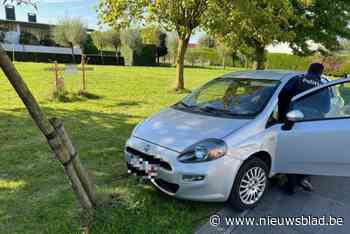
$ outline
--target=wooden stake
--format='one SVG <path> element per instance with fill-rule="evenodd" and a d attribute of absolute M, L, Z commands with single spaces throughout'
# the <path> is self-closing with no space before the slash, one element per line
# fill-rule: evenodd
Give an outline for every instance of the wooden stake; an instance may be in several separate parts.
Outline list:
<path fill-rule="evenodd" d="M 74 190 L 77 198 L 81 205 L 85 209 L 90 209 L 94 207 L 95 201 L 95 193 L 92 184 L 87 176 L 87 174 L 82 166 L 76 153 L 72 155 L 72 152 L 76 152 L 67 134 L 64 129 L 63 124 L 57 120 L 49 121 L 41 109 L 39 105 L 13 64 L 1 45 L 0 46 L 0 66 L 9 81 L 23 102 L 32 118 L 45 137 L 56 156 L 64 166 L 66 174 L 71 182 L 73 190 Z"/>
<path fill-rule="evenodd" d="M 85 71 L 86 73 L 85 69 L 86 57 L 85 55 L 82 55 L 82 73 L 83 87 L 83 91 L 86 91 L 86 75 Z"/>
<path fill-rule="evenodd" d="M 57 61 L 54 62 L 54 66 L 55 80 L 55 91 L 58 91 L 58 86 L 57 88 L 58 84 L 58 77 L 59 79 L 58 74 L 58 65 Z"/>

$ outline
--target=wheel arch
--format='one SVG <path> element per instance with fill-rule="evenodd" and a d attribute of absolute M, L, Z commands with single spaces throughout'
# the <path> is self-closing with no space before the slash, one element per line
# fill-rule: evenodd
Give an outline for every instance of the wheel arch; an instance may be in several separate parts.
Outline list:
<path fill-rule="evenodd" d="M 254 158 L 258 158 L 265 162 L 268 168 L 268 171 L 270 174 L 271 170 L 272 162 L 272 158 L 270 154 L 271 153 L 269 153 L 265 151 L 261 151 L 257 152 L 249 156 L 246 161 L 251 159 Z"/>

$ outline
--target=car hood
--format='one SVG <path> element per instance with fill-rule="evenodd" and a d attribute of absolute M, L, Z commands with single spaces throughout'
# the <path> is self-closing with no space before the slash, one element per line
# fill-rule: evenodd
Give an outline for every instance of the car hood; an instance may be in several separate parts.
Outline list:
<path fill-rule="evenodd" d="M 196 114 L 183 111 L 172 108 L 168 108 L 153 116 L 147 119 L 142 123 L 137 126 L 133 133 L 133 136 L 170 149 L 179 152 L 181 152 L 190 146 L 204 139 L 213 138 L 220 139 L 226 136 L 252 120 L 246 119 L 237 119 L 213 117 L 212 116 Z"/>

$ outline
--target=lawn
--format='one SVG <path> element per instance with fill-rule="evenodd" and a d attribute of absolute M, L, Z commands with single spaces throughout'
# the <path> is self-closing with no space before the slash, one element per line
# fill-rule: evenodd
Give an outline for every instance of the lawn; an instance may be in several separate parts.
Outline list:
<path fill-rule="evenodd" d="M 45 70 L 50 64 L 17 63 L 16 66 L 49 117 L 57 116 L 63 119 L 66 127 L 79 151 L 83 162 L 90 172 L 97 185 L 99 197 L 104 203 L 96 212 L 96 217 L 92 224 L 92 233 L 191 233 L 202 222 L 206 222 L 209 214 L 220 208 L 223 204 L 209 204 L 178 200 L 162 194 L 149 185 L 142 183 L 132 176 L 128 176 L 123 157 L 123 147 L 134 126 L 144 118 L 180 100 L 184 95 L 169 92 L 175 83 L 175 68 L 127 67 L 95 66 L 93 71 L 88 71 L 88 91 L 101 97 L 99 99 L 81 100 L 69 103 L 50 102 L 54 74 Z M 84 222 L 81 216 L 81 212 L 68 182 L 59 163 L 55 160 L 44 139 L 29 117 L 26 110 L 1 72 L 0 86 L 0 233 L 79 233 Z M 192 89 L 220 75 L 230 71 L 215 68 L 209 69 L 189 69 L 185 73 L 187 88 Z M 80 87 L 80 74 L 65 76 L 66 86 L 69 91 L 77 92 Z"/>

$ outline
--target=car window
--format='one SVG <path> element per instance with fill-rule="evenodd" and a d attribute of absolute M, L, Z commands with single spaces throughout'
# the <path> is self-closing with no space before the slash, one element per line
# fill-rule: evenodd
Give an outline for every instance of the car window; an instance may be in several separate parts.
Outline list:
<path fill-rule="evenodd" d="M 242 116 L 255 116 L 261 112 L 274 93 L 280 82 L 273 80 L 252 79 L 234 78 L 220 78 L 208 83 L 198 90 L 186 97 L 181 103 L 184 104 L 191 109 L 219 113 L 224 113 Z"/>
<path fill-rule="evenodd" d="M 312 93 L 293 102 L 291 106 L 291 110 L 299 110 L 304 113 L 304 121 L 315 120 L 330 119 L 339 118 L 343 118 L 350 117 L 350 83 L 343 83 L 324 88 L 316 92 Z"/>

